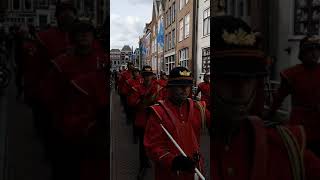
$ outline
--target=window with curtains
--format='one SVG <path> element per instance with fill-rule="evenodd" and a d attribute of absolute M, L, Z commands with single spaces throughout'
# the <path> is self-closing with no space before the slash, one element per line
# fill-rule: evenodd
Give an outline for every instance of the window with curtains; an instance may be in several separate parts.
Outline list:
<path fill-rule="evenodd" d="M 185 0 L 180 0 L 179 5 L 179 10 L 183 10 L 182 9 L 184 5 Z"/>
<path fill-rule="evenodd" d="M 190 14 L 187 14 L 185 17 L 184 21 L 185 25 L 184 23 L 185 29 L 184 34 L 184 38 L 188 38 L 189 37 L 190 25 Z"/>
<path fill-rule="evenodd" d="M 295 0 L 294 17 L 294 34 L 297 35 L 302 35 L 309 34 L 316 35 L 320 34 L 320 0 Z"/>
<path fill-rule="evenodd" d="M 184 32 L 184 21 L 182 20 L 184 19 L 180 20 L 179 25 L 179 42 L 183 40 L 184 34 L 183 30 Z"/>

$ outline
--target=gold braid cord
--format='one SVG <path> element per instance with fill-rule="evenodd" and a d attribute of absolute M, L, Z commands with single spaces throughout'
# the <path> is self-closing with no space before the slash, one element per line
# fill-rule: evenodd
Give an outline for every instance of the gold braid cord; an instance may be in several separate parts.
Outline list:
<path fill-rule="evenodd" d="M 206 128 L 207 130 L 206 122 L 205 109 L 206 107 L 201 104 L 200 101 L 195 101 L 196 103 L 196 107 L 198 107 L 200 111 L 201 119 L 201 134 L 204 135 L 206 134 Z"/>
<path fill-rule="evenodd" d="M 290 131 L 290 130 L 284 127 L 278 126 L 277 125 L 277 130 L 284 143 L 286 147 L 291 167 L 292 172 L 293 180 L 304 180 L 305 178 L 303 162 L 303 152 L 299 146 L 299 145 L 296 139 Z"/>

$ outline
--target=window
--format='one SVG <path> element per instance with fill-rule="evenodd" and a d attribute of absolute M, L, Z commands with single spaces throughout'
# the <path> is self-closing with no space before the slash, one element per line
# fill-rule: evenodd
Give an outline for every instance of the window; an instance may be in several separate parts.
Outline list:
<path fill-rule="evenodd" d="M 19 10 L 20 8 L 20 0 L 13 0 L 13 9 L 15 10 Z"/>
<path fill-rule="evenodd" d="M 168 35 L 165 35 L 165 51 L 169 50 L 168 49 Z"/>
<path fill-rule="evenodd" d="M 176 47 L 175 46 L 175 29 L 173 29 L 172 32 L 172 48 Z"/>
<path fill-rule="evenodd" d="M 172 16 L 171 12 L 171 8 L 170 6 L 168 13 L 169 18 L 168 16 L 169 20 L 169 23 L 167 24 L 171 25 L 172 21 L 171 18 L 172 20 L 171 14 Z"/>
<path fill-rule="evenodd" d="M 206 73 L 210 72 L 210 47 L 206 47 L 208 48 L 203 48 L 202 51 L 202 73 Z"/>
<path fill-rule="evenodd" d="M 25 0 L 25 5 L 24 3 L 25 10 L 31 10 L 32 8 L 32 4 L 31 0 Z"/>
<path fill-rule="evenodd" d="M 239 16 L 242 17 L 244 16 L 244 4 L 243 0 L 241 0 L 239 3 Z"/>
<path fill-rule="evenodd" d="M 173 56 L 169 56 L 165 58 L 165 70 L 168 74 L 175 66 L 175 55 L 171 55 Z"/>
<path fill-rule="evenodd" d="M 47 15 L 40 15 L 39 18 L 39 26 L 42 27 L 46 26 L 48 23 L 47 19 Z"/>
<path fill-rule="evenodd" d="M 168 44 L 169 51 L 172 47 L 171 46 L 171 32 L 169 32 L 168 37 L 169 38 L 168 42 L 169 46 Z"/>
<path fill-rule="evenodd" d="M 185 49 L 181 49 L 179 52 L 179 58 L 180 66 L 188 68 L 189 56 L 188 51 L 189 53 L 188 48 L 183 48 Z"/>
<path fill-rule="evenodd" d="M 169 17 L 169 13 L 167 11 L 166 14 L 167 28 L 170 24 Z"/>
<path fill-rule="evenodd" d="M 179 42 L 183 40 L 184 33 L 183 35 L 184 28 L 184 25 L 183 18 L 179 23 Z"/>
<path fill-rule="evenodd" d="M 204 11 L 203 20 L 203 36 L 207 36 L 206 35 L 210 34 L 210 10 L 209 8 Z"/>
<path fill-rule="evenodd" d="M 173 22 L 175 22 L 176 13 L 175 9 L 176 7 L 175 6 L 175 2 L 173 2 L 172 7 L 173 14 L 172 12 L 173 16 Z"/>
<path fill-rule="evenodd" d="M 180 0 L 179 6 L 179 10 L 183 10 L 182 9 L 184 5 L 185 0 Z"/>
<path fill-rule="evenodd" d="M 320 22 L 320 3 L 319 1 L 311 0 L 295 0 L 294 19 L 294 34 L 297 35 L 304 35 L 308 33 L 309 34 L 315 35 L 319 34 Z"/>
<path fill-rule="evenodd" d="M 184 21 L 185 25 L 185 29 L 184 34 L 185 32 L 184 38 L 190 37 L 189 36 L 190 25 L 189 27 L 190 23 L 190 14 L 188 14 L 187 16 L 186 14 Z"/>

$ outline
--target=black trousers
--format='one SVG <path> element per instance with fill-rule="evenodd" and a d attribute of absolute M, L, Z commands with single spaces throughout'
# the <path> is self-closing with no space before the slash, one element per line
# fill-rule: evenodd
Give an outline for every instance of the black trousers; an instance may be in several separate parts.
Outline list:
<path fill-rule="evenodd" d="M 33 102 L 29 105 L 31 105 L 33 115 L 33 119 L 34 127 L 38 137 L 40 138 L 44 147 L 46 159 L 48 160 L 52 160 L 53 159 L 52 154 L 54 150 L 53 150 L 54 143 L 53 145 L 52 139 L 55 133 L 54 132 L 53 126 L 52 117 L 51 113 L 40 103 L 36 102 Z"/>
<path fill-rule="evenodd" d="M 147 157 L 144 145 L 144 129 L 138 128 L 136 129 L 139 139 L 139 157 L 140 165 L 140 169 L 145 168 L 148 166 L 149 162 L 148 157 Z"/>

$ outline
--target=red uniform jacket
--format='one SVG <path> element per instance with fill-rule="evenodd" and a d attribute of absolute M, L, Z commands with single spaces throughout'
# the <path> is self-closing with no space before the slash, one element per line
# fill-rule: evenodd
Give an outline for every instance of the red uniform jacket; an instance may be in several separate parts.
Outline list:
<path fill-rule="evenodd" d="M 120 75 L 118 84 L 119 92 L 122 96 L 123 95 L 127 96 L 129 92 L 130 88 L 128 84 L 128 80 L 131 79 L 132 79 L 132 72 L 128 70 L 124 70 L 126 71 L 123 71 Z"/>
<path fill-rule="evenodd" d="M 307 137 L 308 142 L 320 142 L 320 136 L 319 132 L 320 124 L 320 82 L 320 63 L 313 69 L 308 69 L 301 64 L 300 64 L 281 72 L 282 78 L 288 83 L 284 86 L 281 86 L 272 108 L 274 109 L 279 107 L 285 97 L 291 94 L 292 104 L 291 109 L 292 107 L 289 123 L 293 125 L 299 124 L 303 125 L 306 131 Z"/>
<path fill-rule="evenodd" d="M 171 170 L 173 158 L 181 154 L 165 133 L 161 127 L 160 123 L 167 129 L 176 141 L 189 157 L 192 157 L 194 153 L 199 153 L 201 127 L 205 128 L 210 118 L 209 112 L 206 110 L 204 102 L 196 102 L 189 99 L 179 108 L 167 99 L 163 101 L 159 101 L 164 104 L 164 106 L 160 104 L 151 106 L 151 112 L 148 119 L 144 138 L 144 144 L 147 154 L 155 163 L 155 180 L 193 180 L 193 174 L 185 173 L 178 175 Z M 198 166 L 201 172 L 201 166 L 199 162 Z"/>
<path fill-rule="evenodd" d="M 80 56 L 76 55 L 71 52 L 69 52 L 58 57 L 52 61 L 54 67 L 48 74 L 45 79 L 41 82 L 42 86 L 41 93 L 41 99 L 45 106 L 52 111 L 61 108 L 61 104 L 62 104 L 66 96 L 65 91 L 69 85 L 71 80 L 76 78 L 79 75 L 97 71 L 97 60 L 105 57 L 100 57 L 101 54 L 93 53 L 87 56 Z"/>
<path fill-rule="evenodd" d="M 107 119 L 109 119 L 108 111 L 108 98 L 107 85 L 105 77 L 105 72 L 98 71 L 78 76 L 76 79 L 72 80 L 71 86 L 71 90 L 63 106 L 63 119 L 61 123 L 61 129 L 65 141 L 66 139 L 68 144 L 74 144 L 74 153 L 77 154 L 80 161 L 81 173 L 80 177 L 84 180 L 99 180 L 108 179 L 109 159 L 108 149 L 109 145 L 107 136 L 108 130 L 109 132 Z"/>
<path fill-rule="evenodd" d="M 38 35 L 39 39 L 43 44 L 44 45 L 46 50 L 47 50 L 47 54 L 50 59 L 47 60 L 49 60 L 63 53 L 65 53 L 66 49 L 66 48 L 70 48 L 71 44 L 68 33 L 60 30 L 56 27 L 54 27 L 47 30 L 48 31 L 39 32 Z"/>
<path fill-rule="evenodd" d="M 73 87 L 73 91 L 66 91 L 70 92 L 65 100 L 65 103 L 61 106 L 64 106 L 63 110 L 63 120 L 61 126 L 66 137 L 78 136 L 79 137 L 83 136 L 92 127 L 96 124 L 97 120 L 97 114 L 100 109 L 106 109 L 109 101 L 109 98 L 107 90 L 107 85 L 104 72 L 97 71 L 75 77 L 71 82 L 71 86 Z"/>
<path fill-rule="evenodd" d="M 68 37 L 68 33 L 61 31 L 57 28 L 50 28 L 49 30 L 38 33 L 37 39 L 33 41 L 26 41 L 23 45 L 23 68 L 25 87 L 27 98 L 35 98 L 38 93 L 39 87 L 39 83 L 49 70 L 51 66 L 50 61 L 62 53 L 66 52 L 70 48 L 71 44 Z"/>
<path fill-rule="evenodd" d="M 139 80 L 135 80 L 137 81 L 130 81 L 129 85 L 132 85 L 131 91 L 129 91 L 129 95 L 127 99 L 128 100 L 128 104 L 131 108 L 135 108 L 135 113 L 136 111 L 135 118 L 135 126 L 144 129 L 146 125 L 147 119 L 147 117 L 146 108 L 152 105 L 163 98 L 160 93 L 162 87 L 160 87 L 157 83 L 153 82 L 150 87 L 146 87 L 143 85 L 143 81 Z"/>
<path fill-rule="evenodd" d="M 157 82 L 160 86 L 165 87 L 166 86 L 168 81 L 163 79 L 159 79 L 158 81 L 157 79 Z"/>
<path fill-rule="evenodd" d="M 281 127 L 286 133 L 282 130 L 281 133 L 279 131 L 280 127 L 270 128 L 266 128 L 262 120 L 255 118 L 251 118 L 251 120 L 241 126 L 239 134 L 234 137 L 228 146 L 215 136 L 211 136 L 211 180 L 233 179 L 242 180 L 293 180 L 293 177 L 298 177 L 297 179 L 303 179 L 299 177 L 304 176 L 306 180 L 315 180 L 320 178 L 320 161 L 316 156 L 309 151 L 305 150 L 305 139 L 302 127 Z M 306 172 L 304 174 L 302 169 Z"/>
<path fill-rule="evenodd" d="M 209 107 L 211 103 L 210 102 L 210 83 L 207 83 L 203 82 L 199 84 L 198 87 L 201 93 L 201 101 L 205 101 L 207 105 L 207 107 Z"/>

